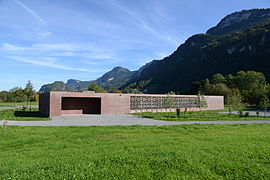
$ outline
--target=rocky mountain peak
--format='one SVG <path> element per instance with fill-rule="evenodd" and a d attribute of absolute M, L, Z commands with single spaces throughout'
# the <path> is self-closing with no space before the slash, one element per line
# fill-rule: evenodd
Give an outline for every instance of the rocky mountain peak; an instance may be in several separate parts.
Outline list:
<path fill-rule="evenodd" d="M 237 31 L 244 31 L 252 27 L 270 20 L 270 8 L 266 9 L 255 9 L 238 11 L 228 15 L 224 18 L 214 27 L 208 30 L 207 33 L 213 35 L 222 35 Z"/>
<path fill-rule="evenodd" d="M 130 70 L 126 68 L 119 66 L 115 67 L 109 72 L 130 72 Z"/>

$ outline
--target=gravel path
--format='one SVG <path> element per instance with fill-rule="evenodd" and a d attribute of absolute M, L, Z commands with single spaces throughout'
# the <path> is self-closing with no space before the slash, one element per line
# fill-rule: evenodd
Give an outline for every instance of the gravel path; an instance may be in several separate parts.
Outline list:
<path fill-rule="evenodd" d="M 0 111 L 9 109 L 22 108 L 25 106 L 6 106 L 4 107 L 0 107 Z M 31 105 L 31 108 L 37 108 L 40 106 L 36 105 Z"/>
<path fill-rule="evenodd" d="M 8 125 L 22 126 L 114 126 L 118 125 L 122 126 L 139 125 L 153 125 L 157 126 L 172 125 L 196 124 L 236 124 L 259 123 L 270 123 L 270 121 L 214 121 L 181 121 L 183 122 L 177 121 L 165 121 L 155 120 L 127 114 L 121 114 L 119 115 L 88 115 L 68 116 L 56 117 L 54 118 L 50 121 L 10 121 L 9 120 Z M 1 122 L 0 120 L 0 124 L 3 124 L 2 120 Z"/>

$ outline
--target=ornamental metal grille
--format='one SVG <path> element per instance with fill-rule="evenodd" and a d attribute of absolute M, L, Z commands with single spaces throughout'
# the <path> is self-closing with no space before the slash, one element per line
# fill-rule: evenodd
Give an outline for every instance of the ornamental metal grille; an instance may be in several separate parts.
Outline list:
<path fill-rule="evenodd" d="M 156 97 L 138 96 L 131 96 L 130 101 L 130 106 L 131 110 L 143 110 L 147 109 L 147 110 L 151 109 L 155 109 L 174 108 L 190 108 L 199 107 L 199 105 L 197 105 L 198 98 L 194 97 L 169 97 L 171 96 L 165 97 Z"/>

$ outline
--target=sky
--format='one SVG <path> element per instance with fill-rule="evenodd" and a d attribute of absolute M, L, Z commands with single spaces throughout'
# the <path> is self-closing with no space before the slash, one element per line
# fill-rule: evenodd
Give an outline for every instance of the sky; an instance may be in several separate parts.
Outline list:
<path fill-rule="evenodd" d="M 211 27 L 215 26 L 222 18 L 229 14 L 239 10 L 255 8 L 270 8 L 270 0 L 246 0 L 242 1 L 228 0 L 0 0 L 0 91 L 7 90 L 17 86 L 24 87 L 30 79 L 37 91 L 42 85 L 56 81 L 65 81 L 69 79 L 88 80 L 94 80 L 115 67 L 120 66 L 133 70 L 139 69 L 142 65 L 155 59 L 161 59 L 173 53 L 180 44 L 184 43 L 187 38 L 195 34 L 204 33 Z"/>

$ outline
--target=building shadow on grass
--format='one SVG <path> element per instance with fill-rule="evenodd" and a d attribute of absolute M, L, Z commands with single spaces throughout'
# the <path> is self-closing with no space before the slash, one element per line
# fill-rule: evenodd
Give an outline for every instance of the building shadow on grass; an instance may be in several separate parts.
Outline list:
<path fill-rule="evenodd" d="M 48 116 L 46 116 L 41 113 L 37 111 L 14 111 L 14 116 L 17 117 L 32 117 L 41 118 L 45 118 Z"/>

